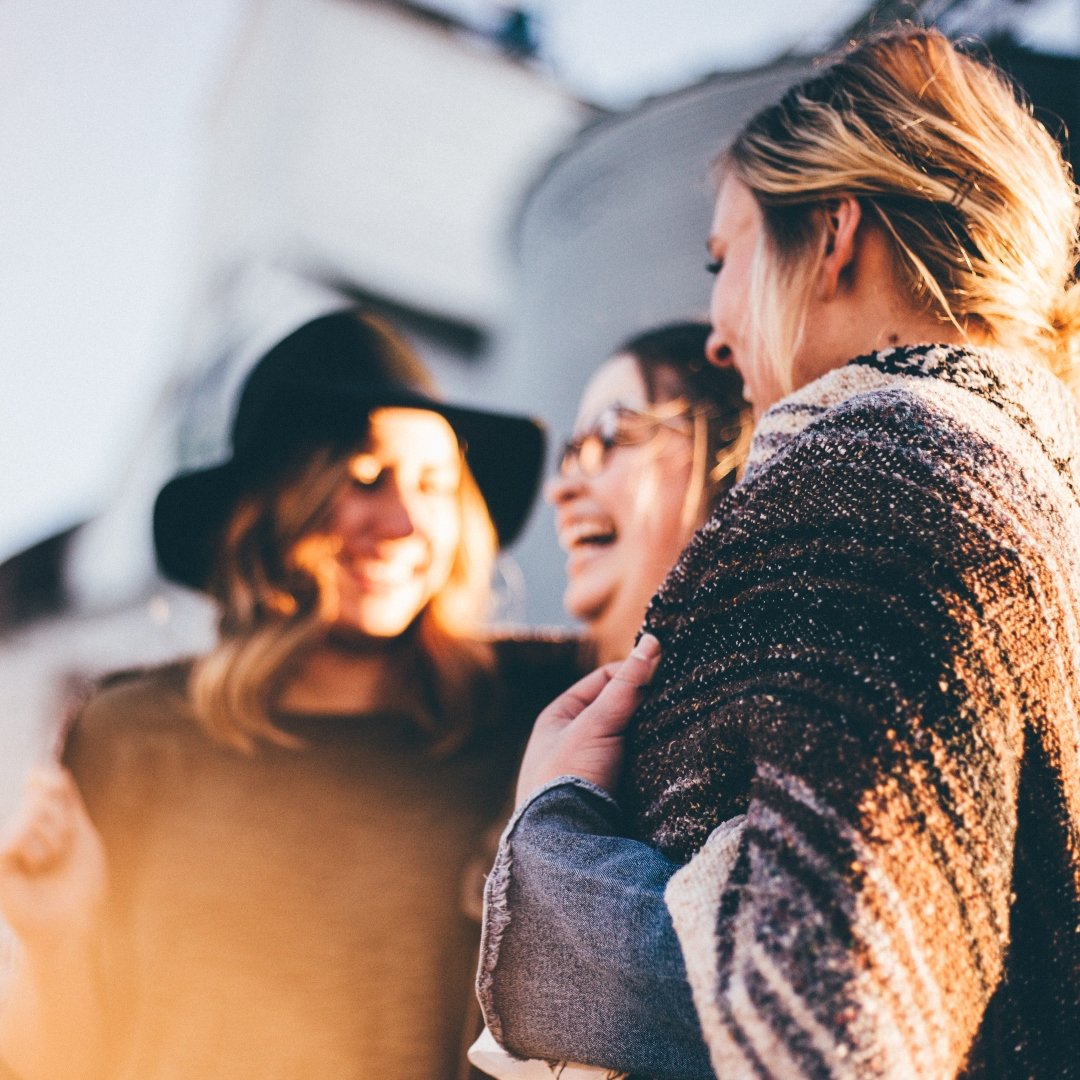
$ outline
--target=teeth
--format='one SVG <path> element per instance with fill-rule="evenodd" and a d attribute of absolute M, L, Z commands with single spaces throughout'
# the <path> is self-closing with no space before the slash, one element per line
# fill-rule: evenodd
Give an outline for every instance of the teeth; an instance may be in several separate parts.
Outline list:
<path fill-rule="evenodd" d="M 580 544 L 609 542 L 615 539 L 615 528 L 609 523 L 592 520 L 581 520 L 568 523 L 560 529 L 559 536 L 561 546 L 568 550 L 573 547 Z"/>
<path fill-rule="evenodd" d="M 411 580 L 414 574 L 414 567 L 392 564 L 368 563 L 361 565 L 355 566 L 353 572 L 359 577 L 378 584 L 389 585 L 399 584 Z"/>

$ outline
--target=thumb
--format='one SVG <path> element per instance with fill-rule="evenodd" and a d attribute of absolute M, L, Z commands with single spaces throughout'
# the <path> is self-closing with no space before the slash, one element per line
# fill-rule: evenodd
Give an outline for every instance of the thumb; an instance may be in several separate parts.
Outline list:
<path fill-rule="evenodd" d="M 588 720 L 594 734 L 602 736 L 617 735 L 623 731 L 639 702 L 641 689 L 649 684 L 660 662 L 660 643 L 654 636 L 646 633 L 639 640 L 625 660 L 616 667 L 609 680 L 586 711 L 590 714 Z"/>
<path fill-rule="evenodd" d="M 653 635 L 647 632 L 642 634 L 632 650 L 613 675 L 612 682 L 624 682 L 638 689 L 649 684 L 658 666 L 661 653 L 659 640 Z"/>

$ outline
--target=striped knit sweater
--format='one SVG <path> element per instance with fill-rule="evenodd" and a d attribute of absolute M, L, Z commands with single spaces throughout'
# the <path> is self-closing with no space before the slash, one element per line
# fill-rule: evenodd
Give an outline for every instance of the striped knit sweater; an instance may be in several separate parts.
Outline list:
<path fill-rule="evenodd" d="M 1080 1075 L 1080 418 L 1067 389 L 1039 366 L 987 351 L 926 345 L 861 357 L 783 400 L 759 424 L 746 477 L 696 537 L 652 604 L 646 625 L 664 644 L 663 665 L 631 732 L 627 799 L 639 835 L 685 865 L 666 892 L 718 1077 L 1062 1078 Z"/>

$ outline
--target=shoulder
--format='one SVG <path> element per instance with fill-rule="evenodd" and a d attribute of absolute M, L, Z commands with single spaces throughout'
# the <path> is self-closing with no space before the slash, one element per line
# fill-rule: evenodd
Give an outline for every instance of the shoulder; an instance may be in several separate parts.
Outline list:
<path fill-rule="evenodd" d="M 1039 470 L 1049 479 L 1053 463 L 1032 446 L 1030 433 L 1004 413 L 1000 404 L 942 379 L 845 369 L 796 395 L 767 414 L 755 439 L 755 456 L 745 478 L 715 516 L 725 533 L 732 526 L 757 532 L 797 526 L 817 535 L 832 526 L 846 533 L 912 538 L 912 529 L 930 538 L 948 523 L 954 526 L 989 523 L 1003 504 L 1027 500 L 1027 485 Z"/>
<path fill-rule="evenodd" d="M 206 742 L 187 704 L 186 685 L 190 664 L 176 664 L 158 668 L 118 672 L 103 678 L 68 723 L 62 742 L 61 760 L 74 777 L 95 823 L 111 841 L 142 829 L 149 809 L 167 787 L 182 791 L 183 763 L 192 756 L 192 744 Z"/>
<path fill-rule="evenodd" d="M 1069 535 L 1064 523 L 1073 516 L 1061 477 L 1050 457 L 1030 448 L 1023 458 L 1016 447 L 1029 435 L 997 402 L 943 379 L 845 370 L 795 395 L 767 414 L 756 437 L 758 456 L 742 482 L 725 497 L 692 541 L 661 589 L 652 614 L 690 628 L 687 611 L 699 616 L 704 608 L 755 620 L 763 603 L 783 598 L 801 612 L 829 592 L 838 611 L 880 605 L 882 596 L 908 596 L 915 588 L 932 597 L 945 588 L 946 578 L 986 577 L 989 563 L 1012 575 L 1018 558 L 1038 559 L 1039 549 L 1017 533 L 1010 520 L 1020 515 L 1040 527 L 1043 537 Z"/>
<path fill-rule="evenodd" d="M 564 633 L 539 631 L 531 633 L 499 636 L 492 643 L 495 657 L 494 684 L 491 702 L 500 726 L 507 730 L 528 729 L 541 711 L 555 698 L 580 678 L 588 668 L 580 639 Z"/>
<path fill-rule="evenodd" d="M 67 722 L 63 740 L 65 759 L 100 748 L 100 753 L 115 752 L 121 744 L 131 745 L 152 737 L 154 733 L 174 729 L 181 723 L 186 726 L 191 716 L 187 700 L 187 682 L 191 667 L 190 661 L 156 667 L 118 671 L 101 678 L 90 690 Z"/>
<path fill-rule="evenodd" d="M 938 482 L 948 486 L 983 479 L 984 472 L 996 482 L 1004 475 L 993 464 L 1008 462 L 1008 469 L 1039 473 L 1051 484 L 1055 470 L 1068 487 L 1076 490 L 1075 462 L 1080 451 L 1077 433 L 1080 410 L 1064 385 L 1048 370 L 1020 355 L 963 347 L 930 345 L 891 350 L 858 358 L 790 395 L 762 417 L 755 435 L 747 475 L 815 464 L 820 457 L 830 466 L 882 467 L 893 471 L 938 469 Z"/>
<path fill-rule="evenodd" d="M 80 713 L 79 722 L 85 724 L 91 721 L 102 722 L 108 717 L 130 714 L 143 717 L 146 704 L 176 708 L 184 705 L 187 695 L 187 682 L 191 669 L 191 662 L 178 662 L 155 667 L 127 669 L 111 673 L 99 679 L 83 704 Z"/>
<path fill-rule="evenodd" d="M 518 684 L 552 688 L 555 695 L 583 675 L 589 666 L 581 639 L 577 635 L 555 630 L 538 630 L 519 634 L 501 635 L 492 640 L 498 678 L 512 689 Z"/>

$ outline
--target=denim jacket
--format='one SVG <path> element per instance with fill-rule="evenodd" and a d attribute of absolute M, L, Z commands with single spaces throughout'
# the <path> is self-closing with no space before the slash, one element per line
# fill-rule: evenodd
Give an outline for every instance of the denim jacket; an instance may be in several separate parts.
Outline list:
<path fill-rule="evenodd" d="M 622 837 L 619 805 L 603 790 L 577 777 L 561 777 L 538 790 L 514 815 L 503 834 L 486 890 L 478 991 L 486 1023 L 497 1041 L 516 1056 L 593 1063 L 655 1080 L 703 1080 L 714 1077 L 697 1018 L 680 948 L 664 898 L 665 887 L 680 866 L 647 845 Z"/>

